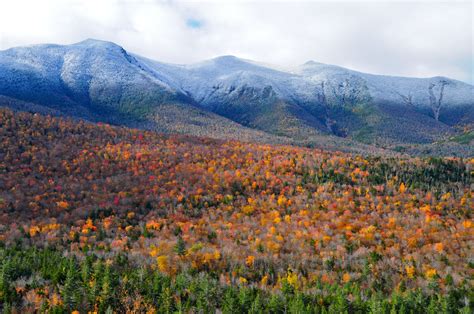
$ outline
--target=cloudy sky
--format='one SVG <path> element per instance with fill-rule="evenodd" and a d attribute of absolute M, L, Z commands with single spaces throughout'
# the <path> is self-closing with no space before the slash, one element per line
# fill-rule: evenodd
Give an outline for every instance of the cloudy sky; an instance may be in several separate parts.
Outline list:
<path fill-rule="evenodd" d="M 362 71 L 374 73 L 422 77 L 442 75 L 474 83 L 473 10 L 473 2 L 452 0 L 440 2 L 424 0 L 340 1 L 211 1 L 103 0 L 1 0 L 0 5 L 0 50 L 15 46 L 42 43 L 70 44 L 88 38 L 95 38 L 116 42 L 126 49 L 144 56 L 166 62 L 179 63 L 190 63 L 222 55 L 232 55 L 284 66 L 292 66 L 311 60 L 344 66 Z"/>

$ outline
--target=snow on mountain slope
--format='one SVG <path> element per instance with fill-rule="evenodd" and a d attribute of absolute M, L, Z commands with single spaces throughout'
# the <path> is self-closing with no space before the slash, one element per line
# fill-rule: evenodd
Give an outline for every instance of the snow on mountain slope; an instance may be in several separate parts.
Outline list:
<path fill-rule="evenodd" d="M 121 47 L 112 43 L 95 40 L 86 40 L 76 44 L 63 46 L 55 45 L 37 45 L 26 47 L 14 48 L 0 52 L 0 94 L 11 97 L 44 105 L 86 117 L 92 115 L 86 111 L 92 111 L 99 115 L 110 114 L 138 116 L 145 114 L 152 103 L 160 103 L 164 101 L 179 101 L 182 97 L 179 93 L 163 82 L 152 73 L 147 72 L 135 58 L 129 54 Z"/>
<path fill-rule="evenodd" d="M 315 82 L 328 81 L 334 81 L 340 83 L 347 79 L 361 78 L 365 81 L 370 93 L 374 100 L 380 102 L 387 101 L 397 103 L 405 103 L 404 97 L 412 96 L 412 105 L 422 107 L 426 107 L 430 105 L 429 96 L 429 87 L 430 83 L 437 84 L 435 92 L 438 92 L 439 82 L 444 80 L 449 83 L 445 88 L 444 100 L 447 106 L 456 106 L 469 104 L 474 105 L 474 86 L 468 84 L 463 82 L 443 77 L 423 78 L 416 78 L 369 74 L 343 68 L 338 66 L 330 65 L 310 61 L 298 67 L 294 71 L 305 78 Z"/>
<path fill-rule="evenodd" d="M 311 90 L 312 83 L 304 80 L 300 76 L 290 73 L 276 70 L 262 66 L 252 61 L 242 59 L 232 56 L 224 56 L 189 65 L 177 65 L 167 64 L 136 56 L 138 60 L 142 62 L 155 72 L 158 77 L 172 86 L 176 89 L 184 92 L 190 95 L 199 102 L 203 102 L 217 95 L 224 97 L 241 87 L 249 87 L 261 89 L 271 86 L 273 90 L 278 96 L 286 99 L 290 99 L 300 95 L 304 95 Z"/>
<path fill-rule="evenodd" d="M 136 58 L 153 69 L 158 77 L 175 88 L 189 95 L 204 106 L 208 102 L 213 102 L 216 97 L 224 99 L 231 96 L 232 92 L 238 92 L 239 87 L 251 87 L 261 89 L 270 86 L 277 96 L 282 99 L 299 103 L 317 102 L 321 89 L 321 83 L 325 82 L 328 89 L 328 84 L 333 88 L 333 92 L 342 85 L 346 84 L 356 89 L 367 88 L 367 97 L 382 105 L 386 102 L 404 105 L 410 105 L 423 109 L 428 112 L 430 105 L 429 85 L 435 84 L 433 91 L 439 98 L 440 82 L 444 81 L 448 83 L 445 87 L 443 98 L 444 106 L 449 107 L 470 106 L 474 105 L 474 86 L 459 81 L 441 77 L 425 78 L 414 78 L 378 75 L 364 73 L 336 66 L 319 63 L 311 61 L 293 69 L 285 70 L 272 68 L 253 61 L 241 59 L 231 56 L 224 56 L 190 65 L 175 65 L 162 63 L 139 57 Z"/>
<path fill-rule="evenodd" d="M 296 68 L 286 70 L 231 56 L 224 56 L 189 65 L 171 65 L 136 57 L 155 71 L 160 79 L 193 98 L 202 107 L 251 127 L 256 127 L 266 131 L 292 137 L 305 137 L 315 133 L 331 133 L 341 136 L 351 136 L 367 142 L 383 137 L 382 142 L 407 142 L 428 143 L 452 134 L 454 130 L 449 127 L 458 123 L 473 124 L 474 86 L 446 78 L 407 78 L 367 74 L 336 66 L 310 61 Z M 439 121 L 435 121 L 430 101 L 429 86 L 434 83 L 433 92 L 438 101 L 442 81 L 448 82 L 444 89 Z M 399 132 L 399 125 L 410 131 L 405 134 Z M 325 98 L 326 104 L 320 102 Z"/>
<path fill-rule="evenodd" d="M 285 69 L 231 56 L 223 56 L 193 64 L 183 65 L 163 63 L 128 52 L 114 43 L 90 39 L 71 45 L 37 45 L 0 51 L 0 95 L 50 108 L 62 113 L 93 120 L 104 120 L 119 124 L 141 124 L 148 128 L 165 120 L 155 118 L 161 113 L 165 117 L 165 109 L 173 115 L 166 115 L 166 123 L 169 127 L 177 112 L 191 116 L 206 115 L 204 128 L 217 121 L 216 114 L 248 127 L 276 135 L 304 140 L 326 133 L 371 142 L 378 141 L 428 143 L 455 133 L 454 125 L 474 123 L 474 86 L 446 78 L 410 78 L 375 75 L 311 61 L 292 69 Z M 437 122 L 431 103 L 437 102 L 443 90 L 442 106 Z M 410 134 L 400 134 L 398 125 L 405 125 Z M 179 120 L 180 126 L 192 121 Z"/>
<path fill-rule="evenodd" d="M 118 81 L 130 84 L 145 84 L 151 82 L 171 91 L 170 87 L 153 76 L 140 69 L 140 65 L 135 58 L 130 55 L 121 47 L 113 43 L 89 39 L 76 44 L 64 46 L 56 45 L 36 45 L 9 49 L 0 53 L 0 74 L 7 75 L 10 68 L 15 74 L 19 71 L 27 71 L 41 77 L 46 81 L 52 83 L 61 82 L 72 88 L 77 84 L 94 84 L 98 86 L 107 84 L 116 85 Z"/>
<path fill-rule="evenodd" d="M 12 72 L 16 73 L 29 72 L 53 84 L 65 83 L 69 87 L 81 89 L 92 83 L 91 89 L 99 89 L 105 85 L 115 85 L 117 80 L 130 85 L 144 85 L 152 83 L 170 91 L 177 91 L 193 95 L 197 99 L 204 99 L 215 92 L 216 86 L 228 91 L 240 86 L 263 88 L 270 86 L 279 97 L 286 99 L 295 99 L 302 97 L 313 99 L 322 81 L 336 82 L 340 83 L 346 80 L 363 79 L 366 83 L 372 97 L 376 100 L 403 102 L 403 96 L 412 95 L 413 103 L 423 105 L 429 102 L 428 87 L 430 83 L 437 83 L 441 80 L 448 81 L 444 98 L 448 106 L 472 104 L 474 100 L 474 86 L 462 82 L 442 77 L 426 78 L 411 78 L 368 74 L 330 65 L 310 61 L 291 70 L 275 69 L 253 61 L 230 56 L 224 56 L 189 65 L 178 65 L 159 62 L 130 53 L 114 43 L 91 39 L 65 46 L 49 44 L 43 45 L 36 45 L 10 49 L 0 52 L 0 73 L 2 79 L 9 79 L 4 76 Z M 133 68 L 137 73 L 126 72 Z M 60 72 L 60 76 L 55 75 Z"/>

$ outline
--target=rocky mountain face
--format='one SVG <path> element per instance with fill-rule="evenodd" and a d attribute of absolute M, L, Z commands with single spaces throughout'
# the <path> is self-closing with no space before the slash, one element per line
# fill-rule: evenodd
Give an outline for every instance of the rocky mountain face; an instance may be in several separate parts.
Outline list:
<path fill-rule="evenodd" d="M 225 56 L 190 65 L 178 65 L 159 62 L 136 55 L 113 43 L 95 40 L 87 40 L 73 45 L 37 45 L 0 51 L 0 104 L 17 109 L 66 116 L 127 126 L 221 138 L 229 138 L 276 143 L 307 145 L 325 148 L 364 151 L 382 148 L 411 152 L 423 151 L 432 154 L 472 154 L 472 126 L 474 122 L 474 86 L 444 77 L 422 78 L 411 78 L 374 75 L 310 61 L 298 67 L 282 70 L 248 60 Z"/>

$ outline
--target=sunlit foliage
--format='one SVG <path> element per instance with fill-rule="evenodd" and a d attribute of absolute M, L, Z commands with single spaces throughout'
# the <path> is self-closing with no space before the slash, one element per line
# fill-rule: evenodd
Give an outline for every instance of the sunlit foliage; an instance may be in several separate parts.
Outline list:
<path fill-rule="evenodd" d="M 418 295 L 424 301 L 416 306 L 472 310 L 474 263 L 473 181 L 474 159 L 446 158 L 407 158 L 367 157 L 288 146 L 274 146 L 157 134 L 149 132 L 54 118 L 0 109 L 0 244 L 0 299 L 4 309 L 80 311 L 165 311 L 199 309 L 205 312 L 211 309 L 250 311 L 252 307 L 268 311 L 317 308 L 340 313 L 352 306 L 394 308 L 415 306 L 405 301 Z M 200 300 L 201 285 L 211 285 L 216 294 Z"/>

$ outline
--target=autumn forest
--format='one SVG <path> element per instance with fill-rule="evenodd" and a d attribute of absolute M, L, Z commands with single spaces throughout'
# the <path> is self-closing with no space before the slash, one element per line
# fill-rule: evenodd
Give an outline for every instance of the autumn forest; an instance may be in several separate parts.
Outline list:
<path fill-rule="evenodd" d="M 175 135 L 161 135 L 153 132 L 0 109 L 0 309 L 5 313 L 43 312 L 52 313 L 391 313 L 474 313 L 474 206 L 473 193 L 474 159 L 456 158 L 368 156 L 290 146 L 248 143 Z"/>

